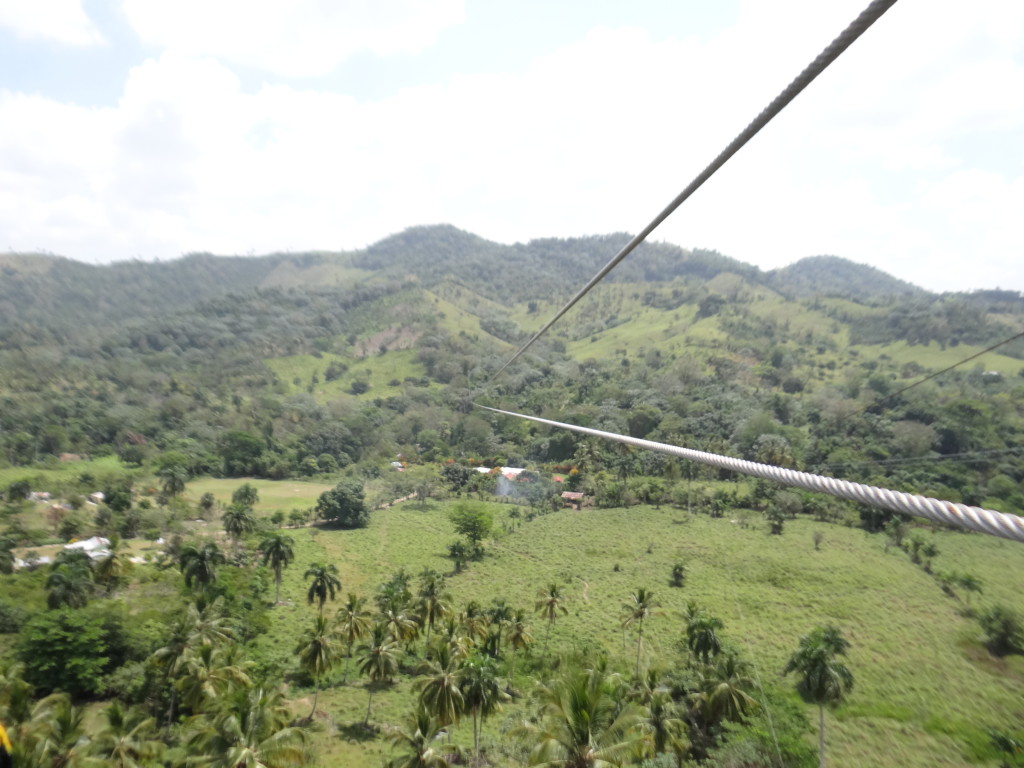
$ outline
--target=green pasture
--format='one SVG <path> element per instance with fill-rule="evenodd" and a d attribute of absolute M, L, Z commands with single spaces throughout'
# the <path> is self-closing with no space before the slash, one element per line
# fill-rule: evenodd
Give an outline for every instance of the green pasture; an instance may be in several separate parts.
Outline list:
<path fill-rule="evenodd" d="M 888 355 L 897 364 L 915 362 L 927 369 L 938 370 L 955 364 L 981 351 L 986 347 L 963 344 L 942 348 L 936 341 L 925 345 L 911 345 L 903 340 L 888 344 L 864 345 L 855 345 L 850 348 L 860 350 L 862 357 L 866 359 L 876 358 L 883 354 Z M 965 370 L 979 367 L 983 370 L 997 371 L 1007 376 L 1016 376 L 1024 367 L 1024 361 L 991 352 L 972 361 Z"/>
<path fill-rule="evenodd" d="M 329 484 L 291 480 L 277 481 L 252 478 L 200 478 L 188 483 L 184 496 L 189 502 L 196 504 L 204 493 L 212 493 L 217 501 L 225 505 L 230 504 L 232 494 L 242 485 L 247 483 L 258 489 L 259 499 L 253 510 L 260 516 L 268 516 L 277 510 L 283 510 L 286 514 L 295 508 L 302 509 L 315 506 L 318 498 L 322 493 L 334 487 L 333 483 Z"/>
<path fill-rule="evenodd" d="M 55 459 L 50 463 L 26 467 L 14 467 L 0 468 L 0 488 L 5 489 L 10 483 L 25 479 L 30 481 L 32 489 L 38 491 L 50 490 L 47 485 L 75 480 L 82 475 L 87 473 L 97 477 L 106 473 L 126 471 L 128 468 L 120 462 L 116 456 L 112 455 L 90 460 L 60 462 Z"/>
<path fill-rule="evenodd" d="M 267 359 L 263 361 L 269 367 L 283 384 L 289 394 L 306 392 L 315 374 L 319 381 L 314 385 L 312 394 L 318 402 L 324 403 L 344 398 L 370 399 L 387 396 L 396 390 L 388 384 L 395 379 L 402 382 L 408 377 L 421 378 L 425 373 L 424 367 L 415 360 L 415 349 L 401 349 L 359 359 L 326 353 L 319 357 L 311 355 L 296 355 Z M 332 361 L 348 365 L 348 370 L 338 378 L 329 382 L 324 379 L 325 372 Z M 353 395 L 350 391 L 353 381 L 363 378 L 370 384 L 370 390 L 360 395 Z"/>
<path fill-rule="evenodd" d="M 1024 658 L 993 659 L 982 646 L 976 622 L 964 615 L 964 604 L 943 594 L 933 579 L 899 550 L 886 551 L 883 538 L 856 529 L 799 519 L 787 522 L 783 537 L 768 536 L 757 517 L 753 526 L 742 527 L 742 512 L 716 520 L 667 508 L 639 507 L 626 510 L 559 511 L 500 534 L 489 544 L 487 557 L 447 581 L 458 609 L 474 598 L 485 605 L 498 596 L 531 612 L 538 590 L 553 580 L 565 586 L 570 614 L 555 624 L 550 639 L 552 653 L 604 649 L 623 673 L 632 668 L 635 636 L 624 636 L 619 627 L 622 605 L 638 586 L 653 589 L 663 612 L 645 627 L 645 663 L 667 668 L 680 663 L 681 613 L 687 600 L 695 600 L 725 620 L 725 636 L 755 667 L 765 684 L 793 685 L 779 673 L 804 632 L 828 621 L 840 626 L 853 645 L 848 660 L 857 682 L 848 703 L 828 716 L 830 751 L 843 766 L 966 766 L 989 728 L 1016 728 L 1024 711 Z M 261 640 L 265 651 L 286 661 L 313 609 L 306 605 L 302 572 L 315 560 L 336 563 L 344 590 L 371 597 L 376 585 L 402 566 L 414 575 L 425 567 L 450 572 L 444 549 L 455 538 L 444 503 L 431 503 L 425 512 L 412 502 L 374 512 L 368 529 L 352 531 L 301 529 L 289 532 L 296 540 L 297 561 L 286 571 L 282 597 L 288 604 L 274 609 L 273 630 Z M 320 697 L 316 743 L 322 765 L 378 766 L 389 748 L 383 738 L 367 740 L 358 727 L 365 714 L 368 690 L 353 672 L 345 684 L 339 668 Z M 1024 611 L 1024 601 L 1009 575 L 1024 569 L 1024 546 L 977 534 L 925 532 L 940 548 L 934 569 L 968 571 L 983 581 L 984 593 L 973 600 L 977 608 L 999 601 Z M 397 725 L 414 704 L 407 669 L 398 684 L 375 691 L 371 722 L 379 727 Z M 524 712 L 519 700 L 487 722 L 484 741 L 496 762 L 505 724 Z M 684 589 L 671 589 L 667 583 L 672 564 L 681 559 L 689 570 Z M 517 662 L 517 685 L 528 690 L 530 663 Z M 540 656 L 546 627 L 536 619 L 534 661 Z M 455 742 L 468 746 L 472 731 L 465 723 L 454 732 Z M 309 707 L 311 691 L 295 689 L 296 708 Z M 312 487 L 284 507 L 301 506 L 312 497 Z M 811 534 L 817 529 L 825 533 L 820 552 L 814 550 Z M 493 504 L 497 521 L 506 520 L 507 506 Z"/>

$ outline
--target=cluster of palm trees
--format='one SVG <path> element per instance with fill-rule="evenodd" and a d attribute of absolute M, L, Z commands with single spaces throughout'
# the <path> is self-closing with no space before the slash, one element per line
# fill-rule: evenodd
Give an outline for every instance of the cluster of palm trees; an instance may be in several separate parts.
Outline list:
<path fill-rule="evenodd" d="M 245 660 L 221 598 L 208 603 L 205 596 L 198 596 L 175 623 L 166 644 L 149 656 L 147 667 L 155 679 L 146 709 L 115 702 L 103 710 L 104 726 L 85 728 L 85 709 L 60 692 L 33 703 L 30 686 L 21 679 L 21 670 L 13 665 L 0 674 L 0 717 L 11 733 L 15 765 L 27 768 L 52 768 L 56 766 L 116 766 L 126 768 L 159 764 L 178 766 L 206 765 L 215 768 L 234 768 L 239 765 L 278 768 L 304 765 L 307 761 L 303 730 L 289 725 L 292 718 L 279 690 L 255 679 L 250 664 Z"/>
<path fill-rule="evenodd" d="M 313 563 L 305 573 L 309 583 L 307 601 L 318 606 L 318 612 L 296 646 L 301 665 L 315 683 L 311 719 L 315 714 L 322 679 L 345 658 L 344 682 L 348 681 L 349 663 L 354 656 L 360 675 L 367 679 L 368 700 L 364 726 L 369 726 L 374 691 L 395 681 L 405 660 L 417 675 L 418 706 L 427 714 L 427 721 L 418 713 L 413 721 L 417 729 L 403 735 L 407 743 L 423 743 L 428 722 L 430 734 L 457 724 L 465 714 L 473 719 L 474 751 L 479 749 L 480 724 L 505 700 L 514 674 L 516 653 L 530 646 L 534 640 L 524 610 L 512 608 L 499 599 L 486 608 L 473 601 L 457 612 L 440 573 L 428 568 L 419 573 L 416 585 L 403 569 L 379 586 L 373 600 L 375 611 L 368 609 L 367 599 L 350 592 L 331 622 L 324 615 L 325 603 L 342 590 L 335 566 Z M 503 684 L 496 664 L 507 650 L 509 655 L 508 678 Z"/>

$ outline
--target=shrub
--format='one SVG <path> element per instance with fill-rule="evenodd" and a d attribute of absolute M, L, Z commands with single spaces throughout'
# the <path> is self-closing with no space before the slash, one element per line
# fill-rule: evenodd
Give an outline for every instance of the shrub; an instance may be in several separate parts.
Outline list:
<path fill-rule="evenodd" d="M 28 611 L 24 608 L 6 601 L 0 602 L 0 634 L 13 634 L 18 633 L 29 617 Z"/>

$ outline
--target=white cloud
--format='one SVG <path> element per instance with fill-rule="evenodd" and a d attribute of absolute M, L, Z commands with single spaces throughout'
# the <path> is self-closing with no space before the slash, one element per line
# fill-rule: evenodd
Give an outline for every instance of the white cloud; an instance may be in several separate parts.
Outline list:
<path fill-rule="evenodd" d="M 22 38 L 37 40 L 48 40 L 75 46 L 89 46 L 105 43 L 103 36 L 82 8 L 81 0 L 0 0 L 0 27 L 9 28 Z"/>
<path fill-rule="evenodd" d="M 178 54 L 215 57 L 220 60 L 286 76 L 324 75 L 355 53 L 367 51 L 381 55 L 417 53 L 434 43 L 440 31 L 464 19 L 463 0 L 288 0 L 122 0 L 127 19 L 144 42 Z"/>
<path fill-rule="evenodd" d="M 362 246 L 412 224 L 446 222 L 501 241 L 640 230 L 859 9 L 859 0 L 846 16 L 818 2 L 811 32 L 788 23 L 766 36 L 766 25 L 780 22 L 759 3 L 748 4 L 736 26 L 704 44 L 639 29 L 597 29 L 513 74 L 463 75 L 435 85 L 405 89 L 379 102 L 362 103 L 342 94 L 276 85 L 245 93 L 223 57 L 191 55 L 178 47 L 131 70 L 118 105 L 94 111 L 0 91 L 0 229 L 17 250 L 42 247 L 77 258 L 171 257 L 193 250 L 233 253 Z M 1024 35 L 995 23 L 994 5 L 980 2 L 973 22 L 943 22 L 908 56 L 906 38 L 937 5 L 905 0 L 879 26 L 735 158 L 654 235 L 655 239 L 710 248 L 768 268 L 825 252 L 872 264 L 931 289 L 1024 285 L 1019 253 L 1024 171 L 1015 137 L 1024 132 L 1024 67 L 1013 54 Z M 960 64 L 942 59 L 946 50 L 960 51 Z M 781 16 L 795 19 L 794 4 Z"/>

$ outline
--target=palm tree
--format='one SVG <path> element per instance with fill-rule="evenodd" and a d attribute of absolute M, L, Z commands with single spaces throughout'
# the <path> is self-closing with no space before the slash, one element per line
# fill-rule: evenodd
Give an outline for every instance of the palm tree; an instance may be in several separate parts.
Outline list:
<path fill-rule="evenodd" d="M 161 469 L 157 474 L 162 480 L 162 491 L 165 496 L 172 498 L 184 492 L 189 476 L 188 470 L 184 467 L 179 465 L 171 465 Z"/>
<path fill-rule="evenodd" d="M 256 520 L 250 508 L 240 504 L 231 504 L 222 516 L 222 520 L 226 532 L 232 540 L 234 550 L 237 554 L 241 537 L 254 531 L 256 527 Z"/>
<path fill-rule="evenodd" d="M 487 635 L 488 618 L 483 609 L 477 601 L 470 601 L 462 612 L 459 617 L 459 623 L 469 641 L 474 644 L 481 640 L 486 639 Z"/>
<path fill-rule="evenodd" d="M 187 745 L 190 754 L 203 755 L 202 764 L 211 768 L 286 768 L 308 764 L 302 743 L 305 737 L 302 729 L 286 726 L 291 717 L 288 708 L 283 705 L 280 694 L 256 687 L 235 689 L 227 695 L 220 711 L 212 718 L 194 718 Z"/>
<path fill-rule="evenodd" d="M 217 567 L 224 564 L 226 560 L 216 543 L 207 540 L 200 548 L 193 545 L 185 546 L 181 551 L 179 557 L 179 566 L 187 586 L 191 588 L 195 586 L 203 588 L 217 581 Z"/>
<path fill-rule="evenodd" d="M 204 600 L 199 600 L 189 605 L 184 619 L 187 632 L 187 643 L 189 647 L 208 645 L 221 647 L 228 644 L 235 639 L 235 631 L 232 625 L 232 619 L 227 615 L 224 598 L 220 596 L 213 601 L 208 603 Z"/>
<path fill-rule="evenodd" d="M 623 765 L 639 755 L 647 743 L 642 709 L 632 704 L 621 705 L 612 694 L 613 687 L 602 669 L 568 671 L 550 686 L 540 688 L 538 693 L 542 707 L 542 721 L 538 724 L 528 724 L 520 731 L 534 743 L 528 764 L 549 766 L 553 768 L 593 768 Z"/>
<path fill-rule="evenodd" d="M 534 640 L 530 627 L 526 624 L 525 613 L 522 609 L 516 609 L 510 621 L 507 636 L 509 645 L 512 649 L 510 664 L 509 685 L 511 686 L 514 679 L 515 653 L 532 645 Z"/>
<path fill-rule="evenodd" d="M 65 606 L 72 608 L 81 608 L 87 604 L 93 588 L 92 573 L 90 569 L 79 564 L 60 564 L 47 576 L 46 587 L 49 591 L 47 597 L 47 605 L 51 610 Z"/>
<path fill-rule="evenodd" d="M 710 663 L 710 659 L 720 653 L 722 648 L 720 639 L 717 632 L 724 628 L 724 623 L 718 618 L 699 611 L 689 621 L 686 628 L 687 644 L 691 651 L 706 664 Z"/>
<path fill-rule="evenodd" d="M 294 558 L 294 539 L 279 532 L 275 532 L 264 537 L 260 543 L 259 550 L 263 557 L 263 566 L 270 565 L 275 577 L 276 589 L 275 604 L 280 604 L 280 591 L 283 569 L 289 565 Z"/>
<path fill-rule="evenodd" d="M 564 597 L 561 586 L 555 583 L 550 583 L 546 588 L 539 591 L 537 600 L 535 604 L 535 611 L 541 614 L 548 622 L 544 645 L 544 655 L 546 659 L 549 638 L 551 629 L 558 615 L 567 615 L 568 611 L 564 604 Z"/>
<path fill-rule="evenodd" d="M 237 687 L 250 687 L 252 682 L 243 666 L 237 663 L 230 646 L 224 649 L 209 645 L 201 645 L 194 649 L 188 649 L 183 656 L 182 665 L 184 676 L 175 683 L 182 693 L 182 702 L 194 712 L 204 712 L 206 707 L 219 701 Z"/>
<path fill-rule="evenodd" d="M 500 659 L 501 653 L 501 641 L 503 633 L 512 619 L 513 612 L 504 599 L 495 599 L 491 607 L 486 610 L 490 625 L 494 631 L 491 636 L 493 639 L 493 656 Z"/>
<path fill-rule="evenodd" d="M 676 757 L 677 765 L 681 765 L 682 758 L 689 746 L 686 736 L 686 723 L 679 715 L 679 710 L 669 691 L 661 687 L 652 691 L 647 703 L 647 713 L 646 722 L 652 742 L 652 748 L 655 755 L 666 753 L 670 750 Z"/>
<path fill-rule="evenodd" d="M 624 605 L 624 611 L 621 625 L 624 630 L 636 623 L 638 634 L 636 656 L 636 668 L 635 672 L 636 678 L 640 679 L 640 658 L 643 634 L 643 624 L 646 619 L 657 614 L 656 610 L 659 604 L 653 599 L 653 592 L 642 587 L 631 594 L 630 599 Z"/>
<path fill-rule="evenodd" d="M 119 702 L 115 701 L 102 712 L 107 721 L 107 726 L 93 738 L 90 750 L 92 754 L 102 759 L 105 765 L 121 768 L 140 768 L 158 755 L 164 748 L 164 744 L 152 737 L 156 735 L 156 727 L 155 720 L 132 708 L 125 708 Z"/>
<path fill-rule="evenodd" d="M 36 764 L 64 768 L 73 768 L 96 765 L 98 761 L 88 758 L 89 741 L 84 722 L 85 710 L 73 704 L 65 693 L 53 694 L 40 702 L 33 709 L 33 756 L 38 760 Z"/>
<path fill-rule="evenodd" d="M 0 574 L 12 574 L 14 569 L 15 557 L 13 552 L 14 542 L 8 539 L 0 539 Z"/>
<path fill-rule="evenodd" d="M 718 657 L 716 664 L 706 670 L 700 683 L 700 692 L 697 698 L 697 707 L 709 724 L 716 724 L 722 721 L 741 722 L 748 712 L 757 706 L 757 701 L 747 692 L 756 689 L 754 681 L 747 673 L 748 665 L 740 660 L 731 652 Z"/>
<path fill-rule="evenodd" d="M 372 684 L 383 681 L 390 682 L 398 672 L 398 664 L 401 654 L 401 650 L 396 643 L 392 641 L 386 627 L 380 623 L 373 627 L 369 642 L 361 647 L 362 655 L 359 660 L 359 667 L 360 673 L 369 677 L 372 685 L 368 687 L 369 696 L 368 707 L 364 721 L 364 725 L 368 723 L 371 709 L 373 692 Z"/>
<path fill-rule="evenodd" d="M 318 602 L 319 612 L 322 616 L 324 605 L 329 596 L 331 600 L 335 599 L 336 592 L 341 590 L 341 582 L 337 575 L 339 569 L 333 564 L 325 565 L 321 563 L 312 563 L 304 575 L 304 579 L 312 579 L 307 592 L 307 604 Z"/>
<path fill-rule="evenodd" d="M 346 644 L 346 665 L 343 679 L 347 680 L 349 661 L 352 655 L 352 648 L 356 641 L 360 640 L 370 632 L 371 628 L 370 613 L 364 609 L 365 598 L 361 598 L 353 593 L 348 593 L 347 601 L 343 607 L 338 610 L 335 621 L 335 631 Z"/>
<path fill-rule="evenodd" d="M 393 641 L 397 643 L 408 643 L 412 641 L 416 638 L 419 628 L 416 622 L 403 613 L 389 609 L 382 613 L 379 619 L 387 629 L 388 633 Z"/>
<path fill-rule="evenodd" d="M 458 671 L 459 687 L 461 691 L 466 711 L 471 712 L 473 717 L 474 753 L 479 760 L 479 722 L 498 710 L 502 701 L 509 698 L 500 688 L 496 671 L 492 660 L 484 656 L 477 655 L 465 661 Z"/>
<path fill-rule="evenodd" d="M 853 675 L 845 665 L 836 660 L 836 656 L 845 654 L 848 644 L 838 628 L 830 625 L 817 628 L 801 638 L 799 648 L 790 658 L 782 674 L 796 672 L 801 676 L 797 683 L 797 691 L 807 701 L 817 703 L 819 707 L 819 767 L 825 768 L 825 731 L 824 710 L 826 705 L 840 702 L 853 687 Z"/>
<path fill-rule="evenodd" d="M 132 563 L 128 558 L 120 536 L 112 533 L 107 555 L 99 559 L 95 565 L 95 579 L 97 583 L 104 585 L 108 594 L 118 587 L 124 580 L 127 573 L 132 567 Z"/>
<path fill-rule="evenodd" d="M 387 768 L 449 768 L 448 753 L 435 749 L 433 743 L 440 737 L 440 728 L 444 725 L 420 707 L 409 719 L 406 730 L 392 730 L 392 744 L 403 752 L 386 763 Z"/>
<path fill-rule="evenodd" d="M 301 666 L 315 679 L 315 689 L 312 709 L 308 719 L 311 720 L 315 714 L 321 678 L 323 674 L 333 668 L 340 656 L 340 649 L 334 634 L 331 630 L 326 619 L 321 615 L 314 617 L 313 626 L 304 632 L 294 652 L 298 654 Z"/>
<path fill-rule="evenodd" d="M 456 657 L 447 643 L 439 643 L 432 651 L 434 658 L 423 665 L 421 669 L 423 676 L 416 681 L 413 687 L 419 691 L 419 706 L 434 718 L 440 726 L 446 727 L 458 722 L 464 709 L 464 698 L 460 689 Z"/>
<path fill-rule="evenodd" d="M 440 574 L 426 567 L 420 575 L 420 584 L 418 592 L 418 612 L 420 621 L 427 628 L 425 645 L 429 645 L 431 632 L 435 624 L 450 615 L 451 611 L 450 597 L 444 589 L 444 579 Z"/>

